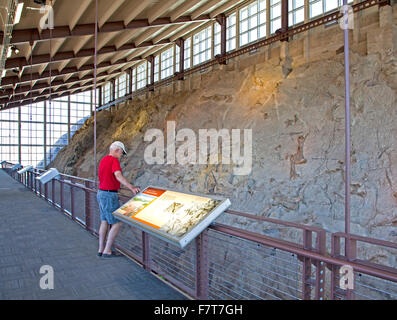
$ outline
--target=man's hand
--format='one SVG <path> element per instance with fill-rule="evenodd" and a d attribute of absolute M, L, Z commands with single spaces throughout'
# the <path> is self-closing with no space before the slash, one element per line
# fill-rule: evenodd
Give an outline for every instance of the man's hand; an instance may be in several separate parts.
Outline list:
<path fill-rule="evenodd" d="M 132 186 L 130 189 L 132 192 L 134 196 L 141 191 L 140 188 Z"/>

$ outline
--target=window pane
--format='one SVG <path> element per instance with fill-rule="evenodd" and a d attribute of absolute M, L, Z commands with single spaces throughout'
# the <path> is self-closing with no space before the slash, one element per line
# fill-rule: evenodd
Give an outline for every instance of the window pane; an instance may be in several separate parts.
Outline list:
<path fill-rule="evenodd" d="M 310 7 L 310 18 L 314 17 L 315 16 L 319 15 L 323 13 L 322 6 L 322 1 L 318 1 L 314 3 L 311 3 L 309 9 Z"/>

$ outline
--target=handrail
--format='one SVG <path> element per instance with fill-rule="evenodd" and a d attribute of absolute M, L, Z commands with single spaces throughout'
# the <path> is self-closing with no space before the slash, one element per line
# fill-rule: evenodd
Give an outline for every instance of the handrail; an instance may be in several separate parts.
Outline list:
<path fill-rule="evenodd" d="M 337 232 L 332 234 L 335 236 L 340 237 L 347 239 L 350 239 L 371 244 L 383 246 L 395 249 L 397 249 L 397 243 L 392 242 L 379 239 L 376 239 L 358 235 L 352 234 L 348 234 L 341 232 Z"/>
<path fill-rule="evenodd" d="M 317 232 L 323 231 L 323 229 L 313 226 L 304 225 L 291 222 L 274 219 L 247 213 L 244 213 L 229 209 L 224 212 L 231 214 L 249 218 L 249 219 L 253 219 L 266 222 L 282 225 L 295 228 Z"/>
<path fill-rule="evenodd" d="M 152 263 L 157 259 L 150 260 L 150 240 L 147 234 L 142 230 L 142 247 L 143 257 L 139 258 L 128 247 L 115 245 L 125 254 L 141 263 L 144 268 L 160 274 L 176 286 L 198 299 L 206 299 L 208 295 L 208 288 L 209 280 L 207 272 L 209 267 L 208 262 L 210 248 L 207 244 L 208 230 L 216 231 L 227 236 L 231 236 L 270 248 L 274 248 L 295 255 L 302 264 L 301 274 L 302 280 L 302 299 L 324 299 L 325 282 L 329 280 L 325 276 L 325 267 L 331 271 L 331 298 L 336 299 L 342 297 L 349 299 L 355 299 L 355 293 L 350 290 L 345 291 L 338 287 L 337 279 L 340 267 L 347 265 L 351 266 L 355 273 L 365 274 L 377 278 L 397 283 L 397 269 L 356 258 L 357 247 L 355 242 L 359 241 L 396 249 L 397 244 L 382 240 L 355 235 L 347 235 L 341 232 L 331 234 L 332 246 L 332 251 L 330 255 L 325 247 L 326 231 L 318 227 L 302 225 L 296 223 L 258 216 L 251 214 L 227 209 L 226 213 L 266 222 L 302 229 L 303 233 L 303 245 L 231 226 L 219 223 L 214 223 L 208 227 L 206 231 L 198 236 L 195 247 L 196 253 L 196 291 L 188 287 L 175 276 L 160 269 Z M 75 181 L 81 178 L 62 174 L 61 179 L 53 180 L 50 186 L 52 192 L 48 192 L 47 183 L 44 190 L 37 188 L 35 176 L 40 172 L 29 171 L 22 174 L 8 171 L 13 177 L 67 215 L 94 234 L 98 234 L 94 222 L 95 212 L 91 193 L 96 193 L 97 189 L 89 179 L 84 179 L 86 183 L 82 184 Z M 85 204 L 83 211 L 83 221 L 79 218 L 73 208 L 73 189 L 84 190 L 83 200 Z M 348 257 L 340 253 L 340 238 L 346 238 L 354 253 Z M 63 185 L 70 185 L 70 197 L 65 200 Z M 57 202 L 55 193 L 57 184 L 59 183 L 59 190 L 60 202 Z M 312 246 L 312 232 L 317 233 L 316 244 Z M 71 201 L 71 212 L 65 208 L 65 201 Z M 394 291 L 387 291 L 388 297 L 395 297 Z M 3 162 L 3 166 L 8 166 L 13 164 Z M 69 177 L 71 181 L 65 181 L 63 177 Z M 315 289 L 313 297 L 311 291 Z M 357 291 L 357 297 L 361 292 Z"/>
<path fill-rule="evenodd" d="M 209 227 L 211 229 L 233 235 L 241 238 L 259 243 L 292 253 L 296 254 L 300 256 L 324 262 L 325 263 L 338 266 L 350 265 L 355 271 L 365 273 L 372 276 L 395 282 L 397 282 L 397 269 L 394 269 L 394 272 L 382 270 L 366 265 L 364 265 L 354 261 L 350 261 L 321 254 L 313 251 L 309 251 L 289 244 L 282 241 L 261 235 L 248 231 L 242 230 L 233 227 L 216 224 Z"/>

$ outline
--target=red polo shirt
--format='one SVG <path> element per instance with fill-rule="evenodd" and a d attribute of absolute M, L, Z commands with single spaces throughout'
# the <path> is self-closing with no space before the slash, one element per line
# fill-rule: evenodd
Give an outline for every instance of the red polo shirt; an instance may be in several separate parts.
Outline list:
<path fill-rule="evenodd" d="M 117 171 L 122 171 L 121 169 L 119 160 L 117 158 L 110 155 L 106 155 L 101 161 L 99 165 L 99 169 L 98 173 L 99 179 L 99 189 L 104 190 L 120 190 L 120 182 L 116 178 L 114 174 Z"/>

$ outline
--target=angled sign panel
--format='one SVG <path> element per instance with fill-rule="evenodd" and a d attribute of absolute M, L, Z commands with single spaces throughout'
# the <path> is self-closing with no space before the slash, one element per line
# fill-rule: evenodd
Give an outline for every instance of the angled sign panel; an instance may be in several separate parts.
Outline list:
<path fill-rule="evenodd" d="M 197 236 L 221 214 L 230 206 L 230 200 L 222 198 L 205 195 L 198 195 L 178 192 L 166 189 L 150 186 L 145 189 L 136 195 L 113 213 L 116 218 L 122 221 L 135 226 L 170 243 L 177 245 L 183 248 L 192 240 Z"/>

